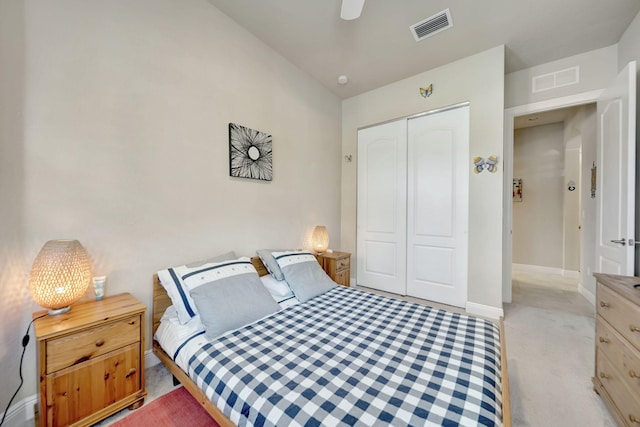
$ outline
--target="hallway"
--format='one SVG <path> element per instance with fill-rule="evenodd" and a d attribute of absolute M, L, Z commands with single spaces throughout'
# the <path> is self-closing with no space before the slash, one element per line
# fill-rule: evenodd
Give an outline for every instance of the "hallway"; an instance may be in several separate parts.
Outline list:
<path fill-rule="evenodd" d="M 594 308 L 578 291 L 577 279 L 565 278 L 558 274 L 513 271 L 513 302 L 505 305 L 505 323 L 513 421 L 513 426 L 526 426 L 565 427 L 570 426 L 615 427 L 616 423 L 597 394 L 593 390 L 591 379 L 594 369 L 594 339 L 595 331 Z"/>

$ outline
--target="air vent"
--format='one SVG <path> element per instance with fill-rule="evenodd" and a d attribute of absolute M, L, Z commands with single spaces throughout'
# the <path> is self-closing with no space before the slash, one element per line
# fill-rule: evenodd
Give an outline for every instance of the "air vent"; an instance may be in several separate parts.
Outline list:
<path fill-rule="evenodd" d="M 410 30 L 416 41 L 420 41 L 437 33 L 452 27 L 453 23 L 451 17 L 450 10 L 447 9 L 422 21 L 410 26 Z"/>
<path fill-rule="evenodd" d="M 532 93 L 535 93 L 579 83 L 579 66 L 575 66 L 570 68 L 546 74 L 535 76 L 532 79 Z"/>

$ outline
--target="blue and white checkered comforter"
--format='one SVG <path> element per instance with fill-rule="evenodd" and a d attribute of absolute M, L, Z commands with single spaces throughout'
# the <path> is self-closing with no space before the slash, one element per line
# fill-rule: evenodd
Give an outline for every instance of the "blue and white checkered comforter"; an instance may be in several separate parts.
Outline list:
<path fill-rule="evenodd" d="M 231 421 L 241 426 L 337 426 L 346 425 L 373 426 L 377 425 L 502 426 L 499 329 L 490 322 L 339 286 L 305 303 L 294 306 L 223 336 L 199 350 L 190 360 L 190 376 Z"/>

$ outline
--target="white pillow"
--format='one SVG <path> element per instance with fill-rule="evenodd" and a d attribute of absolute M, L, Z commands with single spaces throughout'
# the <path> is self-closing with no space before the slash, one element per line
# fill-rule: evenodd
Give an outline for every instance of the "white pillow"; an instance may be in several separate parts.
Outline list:
<path fill-rule="evenodd" d="M 227 261 L 236 259 L 236 254 L 232 251 L 204 261 L 200 261 L 158 271 L 158 279 L 167 292 L 177 313 L 180 323 L 185 324 L 193 318 L 197 316 L 197 308 L 193 300 L 189 294 L 189 292 L 182 279 L 182 276 L 201 269 L 211 264 L 223 261 Z"/>
<path fill-rule="evenodd" d="M 265 287 L 276 300 L 281 299 L 280 297 L 285 297 L 293 295 L 293 293 L 285 280 L 279 281 L 270 274 L 266 274 L 268 275 L 261 276 L 260 279 L 262 283 Z"/>

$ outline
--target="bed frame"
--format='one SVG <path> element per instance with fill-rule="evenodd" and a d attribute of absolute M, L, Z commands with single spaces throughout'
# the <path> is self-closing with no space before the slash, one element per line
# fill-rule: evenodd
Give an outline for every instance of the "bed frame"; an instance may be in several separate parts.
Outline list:
<path fill-rule="evenodd" d="M 202 406 L 221 427 L 231 427 L 236 426 L 223 413 L 222 411 L 213 404 L 196 384 L 171 358 L 161 347 L 157 341 L 153 340 L 153 352 L 169 370 L 173 375 Z M 503 427 L 512 427 L 511 418 L 510 399 L 508 375 L 504 326 L 503 318 L 500 318 L 501 368 L 502 366 L 502 405 Z M 153 275 L 153 308 L 152 337 L 154 336 L 163 315 L 167 307 L 171 306 L 171 301 L 165 290 L 159 282 L 157 275 Z M 252 257 L 251 261 L 260 276 L 269 274 L 259 257 Z"/>

